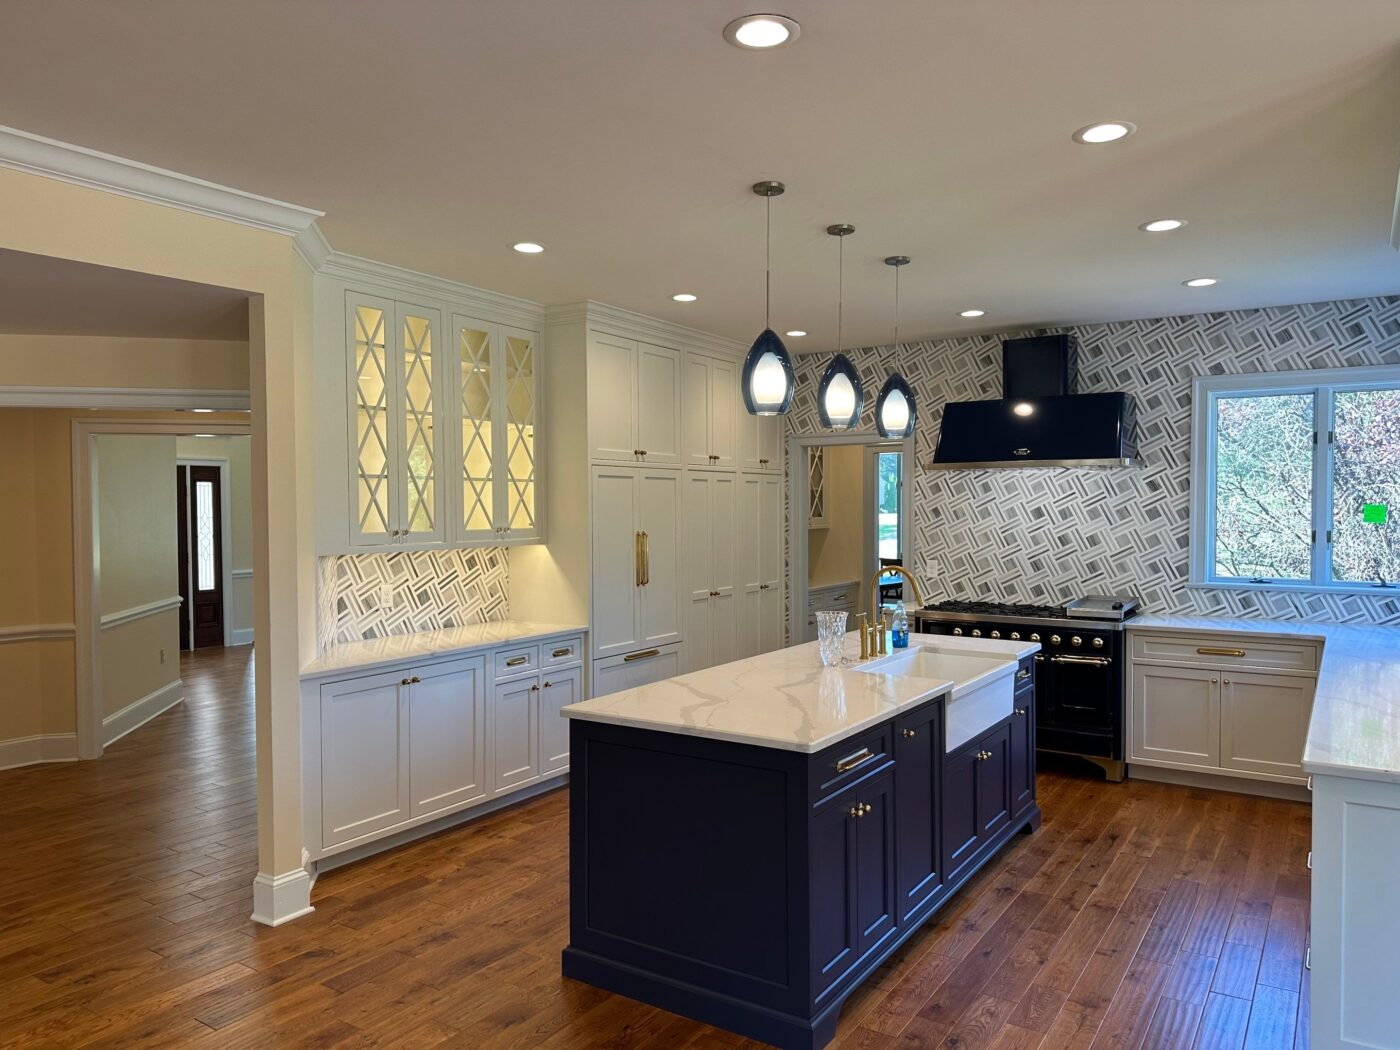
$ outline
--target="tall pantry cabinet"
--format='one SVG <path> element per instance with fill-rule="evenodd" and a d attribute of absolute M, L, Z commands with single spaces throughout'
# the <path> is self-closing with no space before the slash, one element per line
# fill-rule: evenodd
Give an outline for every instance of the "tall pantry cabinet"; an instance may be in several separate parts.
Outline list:
<path fill-rule="evenodd" d="M 782 419 L 749 417 L 743 406 L 738 383 L 744 347 L 685 327 L 594 303 L 547 308 L 544 334 L 551 353 L 544 398 L 552 406 L 544 456 L 550 464 L 545 499 L 556 513 L 547 548 L 521 548 L 512 555 L 511 598 L 513 616 L 531 619 L 588 621 L 594 677 L 590 695 L 597 696 L 776 648 L 782 644 Z"/>

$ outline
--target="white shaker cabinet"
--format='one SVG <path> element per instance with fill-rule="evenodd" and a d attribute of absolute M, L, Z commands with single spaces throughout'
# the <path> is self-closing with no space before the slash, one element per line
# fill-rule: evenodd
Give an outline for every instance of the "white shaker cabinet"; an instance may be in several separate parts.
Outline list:
<path fill-rule="evenodd" d="M 411 816 L 416 817 L 455 807 L 485 796 L 488 790 L 486 774 L 486 690 L 484 658 L 478 656 L 436 664 L 414 671 L 407 685 L 410 769 Z"/>
<path fill-rule="evenodd" d="M 569 669 L 546 671 L 542 674 L 541 689 L 539 695 L 539 739 L 540 773 L 546 775 L 569 768 L 569 721 L 560 714 L 561 709 L 584 699 L 582 668 L 574 667 Z"/>
<path fill-rule="evenodd" d="M 784 417 L 775 415 L 769 416 L 751 415 L 743 406 L 741 393 L 737 413 L 739 429 L 739 468 L 746 472 L 783 473 L 783 439 Z"/>
<path fill-rule="evenodd" d="M 783 586 L 783 481 L 781 476 L 744 473 L 739 476 L 738 542 L 739 602 L 737 656 L 741 658 L 782 648 L 784 611 Z"/>
<path fill-rule="evenodd" d="M 1131 693 L 1134 699 L 1134 721 L 1132 757 L 1141 760 L 1150 759 L 1196 766 L 1218 767 L 1220 756 L 1218 675 L 1210 670 L 1134 665 Z"/>
<path fill-rule="evenodd" d="M 685 549 L 686 609 L 685 633 L 688 672 L 737 660 L 738 603 L 737 572 L 737 475 L 706 471 L 686 471 L 684 513 L 687 530 Z"/>
<path fill-rule="evenodd" d="M 598 660 L 593 663 L 592 691 L 594 698 L 667 679 L 683 673 L 684 645 L 678 644 L 651 648 Z"/>
<path fill-rule="evenodd" d="M 409 747 L 405 706 L 407 675 L 383 673 L 322 686 L 319 692 L 315 743 L 319 757 L 320 777 L 311 787 L 318 792 L 320 820 L 316 838 L 325 846 L 333 846 L 386 829 L 409 818 Z"/>
<path fill-rule="evenodd" d="M 1221 676 L 1221 700 L 1220 763 L 1223 768 L 1292 778 L 1296 780 L 1305 779 L 1301 761 L 1313 704 L 1315 684 L 1312 678 L 1252 672 L 1222 671 Z"/>
<path fill-rule="evenodd" d="M 590 457 L 595 462 L 643 463 L 654 466 L 678 466 L 681 459 L 681 353 L 676 349 L 597 332 L 588 339 L 588 425 Z"/>
<path fill-rule="evenodd" d="M 492 710 L 493 717 L 492 740 L 493 791 L 498 792 L 523 785 L 539 776 L 539 706 L 540 680 L 537 674 L 507 682 L 497 682 L 493 691 Z"/>
<path fill-rule="evenodd" d="M 738 463 L 738 413 L 740 409 L 738 379 L 738 363 L 729 359 L 688 352 L 684 356 L 681 390 L 682 448 L 684 465 L 694 467 L 736 470 Z"/>

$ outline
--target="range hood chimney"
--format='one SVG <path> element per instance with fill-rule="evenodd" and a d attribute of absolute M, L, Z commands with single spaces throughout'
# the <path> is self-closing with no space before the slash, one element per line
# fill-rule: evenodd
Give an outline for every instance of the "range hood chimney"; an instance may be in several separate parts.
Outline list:
<path fill-rule="evenodd" d="M 932 469 L 962 469 L 1014 467 L 1103 467 L 1136 465 L 1136 426 L 1134 398 L 1126 393 L 1076 394 L 1078 345 L 1074 335 L 1058 334 L 1003 341 L 1003 398 L 996 400 L 946 403 L 944 409 Z"/>

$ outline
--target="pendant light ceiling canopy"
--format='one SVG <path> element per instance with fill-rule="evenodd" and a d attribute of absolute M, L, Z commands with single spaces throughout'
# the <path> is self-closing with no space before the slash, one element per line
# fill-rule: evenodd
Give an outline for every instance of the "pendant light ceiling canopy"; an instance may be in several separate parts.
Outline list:
<path fill-rule="evenodd" d="M 787 413 L 791 408 L 795 385 L 795 378 L 789 352 L 771 325 L 771 199 L 786 191 L 783 182 L 764 181 L 753 184 L 752 191 L 766 200 L 765 328 L 755 340 L 745 358 L 741 380 L 743 397 L 747 411 L 754 415 L 779 415 Z"/>
<path fill-rule="evenodd" d="M 835 224 L 827 228 L 827 234 L 838 238 L 838 350 L 821 377 L 817 397 L 820 420 L 824 427 L 838 431 L 850 429 L 858 425 L 863 406 L 864 392 L 858 373 L 852 362 L 842 352 L 844 297 L 844 238 L 855 232 L 854 226 L 847 224 Z"/>
<path fill-rule="evenodd" d="M 902 376 L 897 372 L 890 375 L 884 384 L 877 399 L 875 412 L 878 432 L 884 438 L 906 438 L 913 434 L 916 423 L 916 404 L 913 390 Z M 898 347 L 899 291 L 899 269 L 911 262 L 908 256 L 890 256 L 883 261 L 895 271 L 894 330 L 894 345 Z"/>

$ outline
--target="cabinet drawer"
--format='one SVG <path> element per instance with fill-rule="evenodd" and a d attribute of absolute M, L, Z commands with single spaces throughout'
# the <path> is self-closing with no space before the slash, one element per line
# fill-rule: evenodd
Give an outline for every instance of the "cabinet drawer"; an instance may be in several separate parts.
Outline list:
<path fill-rule="evenodd" d="M 1173 635 L 1144 632 L 1132 632 L 1132 656 L 1135 661 L 1158 661 L 1199 666 L 1203 665 L 1295 671 L 1316 673 L 1318 666 L 1318 652 L 1316 643 L 1285 640 L 1274 637 L 1214 636 L 1203 633 L 1196 635 Z"/>
<path fill-rule="evenodd" d="M 1015 695 L 1019 697 L 1035 688 L 1035 657 L 1031 656 L 1021 660 L 1014 678 L 1014 687 Z"/>
<path fill-rule="evenodd" d="M 546 667 L 567 665 L 580 662 L 582 654 L 582 637 L 574 637 L 541 644 L 540 648 L 542 665 Z"/>
<path fill-rule="evenodd" d="M 497 680 L 531 672 L 537 670 L 540 664 L 540 649 L 538 645 L 532 645 L 497 651 L 494 655 L 494 676 Z"/>
<path fill-rule="evenodd" d="M 812 756 L 810 763 L 810 795 L 814 804 L 877 771 L 882 769 L 893 762 L 892 738 L 893 726 L 888 722 L 883 725 L 843 741 Z"/>

